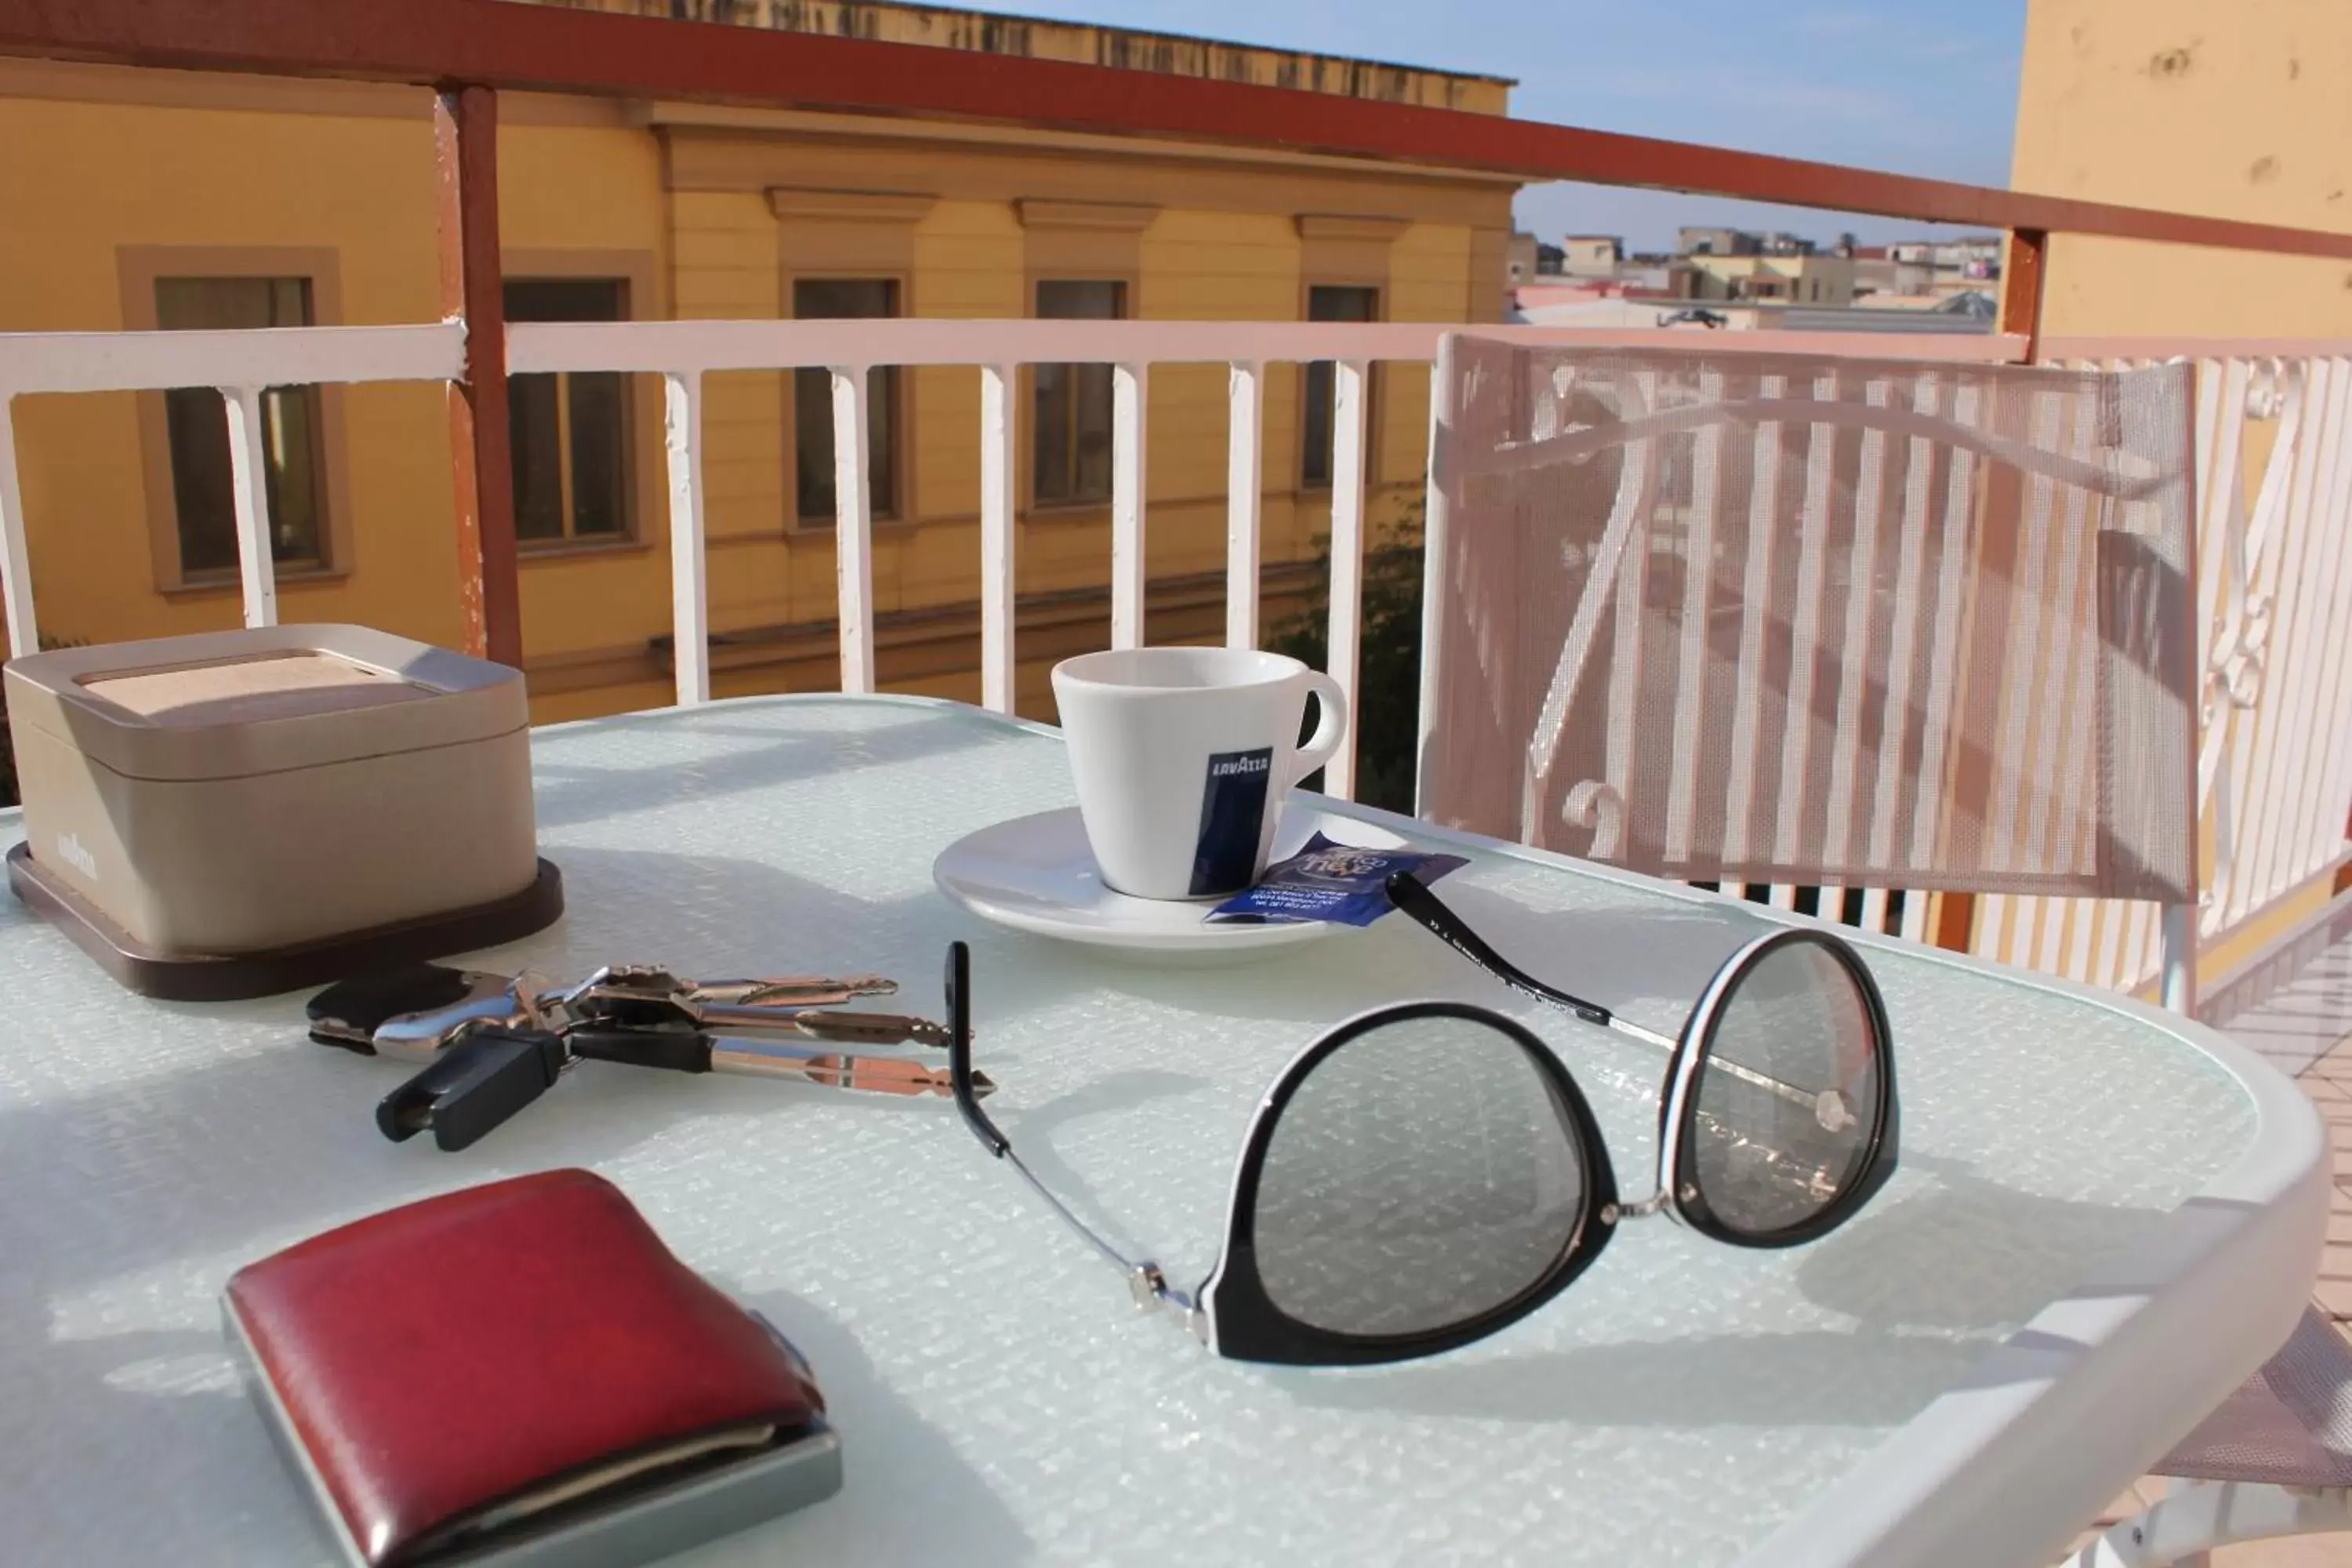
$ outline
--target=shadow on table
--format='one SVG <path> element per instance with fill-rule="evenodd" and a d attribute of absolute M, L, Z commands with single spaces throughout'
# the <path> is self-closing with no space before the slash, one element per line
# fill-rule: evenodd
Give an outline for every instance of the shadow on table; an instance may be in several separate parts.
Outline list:
<path fill-rule="evenodd" d="M 843 1443 L 844 1489 L 835 1498 L 672 1560 L 682 1568 L 712 1568 L 739 1563 L 932 1563 L 1025 1561 L 1033 1545 L 1011 1512 L 950 1441 L 887 1385 L 852 1332 L 803 1298 L 778 1289 L 747 1293 L 721 1277 L 713 1279 L 728 1294 L 767 1317 L 810 1363 Z"/>
<path fill-rule="evenodd" d="M 1100 1206 L 1092 1186 L 1062 1156 L 1054 1142 L 1056 1131 L 1065 1126 L 1097 1116 L 1119 1114 L 1159 1100 L 1194 1092 L 1212 1086 L 1209 1079 L 1178 1073 L 1142 1069 L 1110 1073 L 1079 1089 L 1023 1110 L 1017 1121 L 1008 1116 L 1004 1130 L 1015 1142 L 1019 1158 L 1051 1193 L 1113 1246 L 1133 1257 L 1150 1256 L 1152 1249 L 1126 1232 L 1118 1215 Z M 1039 1222 L 1049 1225 L 1055 1220 L 1039 1205 Z"/>
<path fill-rule="evenodd" d="M 1490 1420 L 1677 1427 L 1896 1425 L 1915 1415 L 1934 1394 L 1959 1381 L 1990 1347 L 1986 1342 L 1811 1331 L 1597 1344 L 1572 1350 L 1507 1354 L 1464 1364 L 1414 1363 L 1381 1371 L 1320 1373 L 1282 1371 L 1268 1377 L 1301 1403 L 1326 1407 Z"/>
<path fill-rule="evenodd" d="M 1811 1302 L 1857 1320 L 1858 1328 L 1612 1343 L 1451 1363 L 1444 1359 L 1354 1373 L 1277 1372 L 1272 1379 L 1305 1404 L 1477 1418 L 1672 1426 L 1898 1425 L 1940 1394 L 1971 1383 L 1986 1355 L 2051 1303 L 2088 1289 L 2091 1276 L 2166 1217 L 2156 1210 L 2074 1202 L 2015 1191 L 1970 1174 L 1959 1163 L 1926 1156 L 1938 1184 L 1863 1216 L 1805 1250 L 1794 1284 Z"/>
<path fill-rule="evenodd" d="M 2022 1322 L 2079 1285 L 2090 1271 L 2153 1229 L 2166 1216 L 2158 1209 L 2066 1200 L 2018 1191 L 1975 1174 L 1963 1162 L 1906 1151 L 1905 1166 L 1929 1178 L 1897 1202 L 1874 1205 L 1824 1240 L 1802 1250 L 1795 1284 L 1809 1300 L 1873 1327 L 2000 1331 Z"/>

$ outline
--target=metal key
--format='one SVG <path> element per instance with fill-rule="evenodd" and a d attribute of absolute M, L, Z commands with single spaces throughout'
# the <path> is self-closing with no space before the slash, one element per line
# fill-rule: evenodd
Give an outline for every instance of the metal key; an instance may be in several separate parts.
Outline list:
<path fill-rule="evenodd" d="M 899 1095 L 952 1095 L 950 1072 L 901 1058 L 877 1057 L 824 1050 L 772 1040 L 688 1031 L 667 1033 L 583 1026 L 564 1036 L 566 1047 L 575 1058 L 671 1070 L 791 1078 L 829 1088 Z M 994 1089 L 984 1075 L 975 1075 L 977 1090 L 984 1096 Z"/>
<path fill-rule="evenodd" d="M 683 1019 L 693 1024 L 740 1027 L 780 1026 L 803 1009 L 837 1005 L 865 996 L 896 994 L 897 983 L 881 975 L 770 977 L 694 982 L 656 965 L 604 967 L 575 985 L 542 997 L 542 1005 L 565 1016 L 618 1021 Z"/>

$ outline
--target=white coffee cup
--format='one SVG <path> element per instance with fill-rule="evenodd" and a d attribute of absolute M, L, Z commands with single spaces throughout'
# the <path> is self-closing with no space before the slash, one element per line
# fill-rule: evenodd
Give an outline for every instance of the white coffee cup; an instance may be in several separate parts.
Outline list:
<path fill-rule="evenodd" d="M 1061 661 L 1051 673 L 1086 831 L 1105 883 L 1119 892 L 1160 900 L 1226 896 L 1254 883 L 1265 868 L 1282 801 L 1292 785 L 1332 759 L 1348 730 L 1348 702 L 1337 681 L 1287 656 L 1216 647 L 1156 647 L 1093 653 Z M 1319 699 L 1320 722 L 1305 747 L 1297 742 L 1309 693 Z"/>

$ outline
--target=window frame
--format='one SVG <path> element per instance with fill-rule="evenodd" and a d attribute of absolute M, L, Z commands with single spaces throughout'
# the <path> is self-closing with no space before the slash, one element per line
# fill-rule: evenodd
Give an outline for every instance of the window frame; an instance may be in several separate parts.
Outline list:
<path fill-rule="evenodd" d="M 623 485 L 627 524 L 621 535 L 527 540 L 517 535 L 520 563 L 652 550 L 666 542 L 668 525 L 666 455 L 661 447 L 665 415 L 661 377 L 653 374 L 623 373 L 627 434 L 623 458 Z M 651 250 L 541 247 L 501 247 L 501 281 L 610 279 L 623 282 L 626 321 L 661 320 L 667 315 L 659 297 L 656 258 Z M 569 429 L 562 434 L 568 456 Z"/>
<path fill-rule="evenodd" d="M 1316 481 L 1308 478 L 1310 363 L 1326 362 L 1302 362 L 1297 365 L 1297 411 L 1292 473 L 1297 495 L 1328 497 L 1335 488 L 1336 473 Z M 1301 279 L 1299 298 L 1299 321 L 1309 322 L 1313 292 L 1318 289 L 1345 289 L 1365 290 L 1372 295 L 1372 313 L 1367 325 L 1387 320 L 1389 290 L 1385 275 L 1376 279 L 1355 273 L 1329 275 L 1319 273 Z M 1378 485 L 1381 469 L 1381 437 L 1382 366 L 1375 361 L 1368 365 L 1365 393 L 1365 442 L 1363 476 L 1368 493 Z"/>
<path fill-rule="evenodd" d="M 1102 496 L 1044 500 L 1038 493 L 1036 461 L 1037 425 L 1036 365 L 1024 363 L 1019 375 L 1020 427 L 1026 438 L 1016 442 L 1021 497 L 1026 511 L 1050 519 L 1108 517 L 1116 491 L 1116 394 L 1114 388 L 1114 472 L 1110 487 Z M 1080 266 L 1026 270 L 1024 278 L 1026 320 L 1070 320 L 1075 318 L 1045 318 L 1038 314 L 1042 286 L 1061 283 L 1108 284 L 1118 288 L 1120 314 L 1109 320 L 1127 321 L 1139 320 L 1139 274 L 1116 268 L 1094 268 Z M 1074 363 L 1112 363 L 1087 361 Z"/>
<path fill-rule="evenodd" d="M 299 279 L 308 283 L 311 325 L 340 325 L 343 319 L 339 250 L 331 247 L 165 246 L 118 246 L 116 255 L 122 328 L 131 331 L 161 330 L 155 287 L 163 279 Z M 131 393 L 136 408 L 143 513 L 155 588 L 166 597 L 233 597 L 242 593 L 241 574 L 236 566 L 190 573 L 184 565 L 165 392 Z M 350 575 L 354 556 L 347 476 L 344 386 L 330 383 L 315 384 L 319 476 L 319 561 L 282 566 L 275 574 L 280 587 L 341 580 Z"/>
<path fill-rule="evenodd" d="M 875 366 L 871 370 L 894 369 L 890 396 L 890 455 L 895 479 L 891 509 L 871 508 L 868 521 L 874 527 L 910 525 L 915 519 L 912 423 L 916 366 Z M 790 535 L 831 537 L 838 527 L 838 511 L 821 520 L 803 516 L 799 510 L 800 469 L 797 372 L 789 368 L 781 373 L 782 410 L 785 528 Z M 849 267 L 790 268 L 782 276 L 779 311 L 782 320 L 797 321 L 796 290 L 801 282 L 887 282 L 894 287 L 897 316 L 880 319 L 907 319 L 912 314 L 914 280 L 911 267 Z M 877 388 L 870 369 L 866 386 L 870 417 Z M 812 320 L 851 320 L 870 318 L 806 318 Z"/>

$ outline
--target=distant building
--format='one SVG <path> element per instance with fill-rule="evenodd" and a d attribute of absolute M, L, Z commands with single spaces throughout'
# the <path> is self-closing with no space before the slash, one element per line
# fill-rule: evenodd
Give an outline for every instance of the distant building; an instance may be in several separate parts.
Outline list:
<path fill-rule="evenodd" d="M 1757 248 L 1759 253 L 1770 256 L 1808 256 L 1815 253 L 1816 246 L 1812 240 L 1790 234 L 1775 231 L 1759 237 Z"/>
<path fill-rule="evenodd" d="M 1852 260 L 1854 270 L 1854 289 L 1857 300 L 1880 296 L 1906 297 L 1928 293 L 1934 268 L 1923 264 L 1895 261 L 1888 253 L 1889 247 L 1858 247 Z"/>
<path fill-rule="evenodd" d="M 1855 263 L 1850 258 L 1810 253 L 1767 255 L 1753 253 L 1713 254 L 1698 251 L 1681 258 L 1670 269 L 1668 292 L 1676 299 L 1702 301 L 1729 301 L 1829 306 L 1849 306 L 1854 298 Z"/>
<path fill-rule="evenodd" d="M 1681 255 L 1730 257 L 1757 255 L 1761 250 L 1761 237 L 1752 233 L 1729 227 L 1684 227 L 1678 230 L 1677 249 Z"/>
<path fill-rule="evenodd" d="M 1613 277 L 1626 258 L 1623 239 L 1619 236 L 1569 235 L 1562 241 L 1563 261 L 1561 270 L 1571 277 Z"/>
<path fill-rule="evenodd" d="M 1969 278 L 1988 278 L 1998 275 L 2004 240 L 1999 236 L 1987 235 L 1968 237 L 1935 244 L 1931 253 L 1933 265 L 1938 272 L 1958 273 Z"/>
<path fill-rule="evenodd" d="M 1507 287 L 1516 289 L 1532 280 L 1537 273 L 1539 257 L 1539 247 L 1536 237 L 1528 232 L 1515 232 L 1510 236 L 1507 249 Z"/>
<path fill-rule="evenodd" d="M 1563 247 L 1539 242 L 1537 247 L 1536 273 L 1538 277 L 1558 277 L 1565 272 L 1565 251 Z"/>

